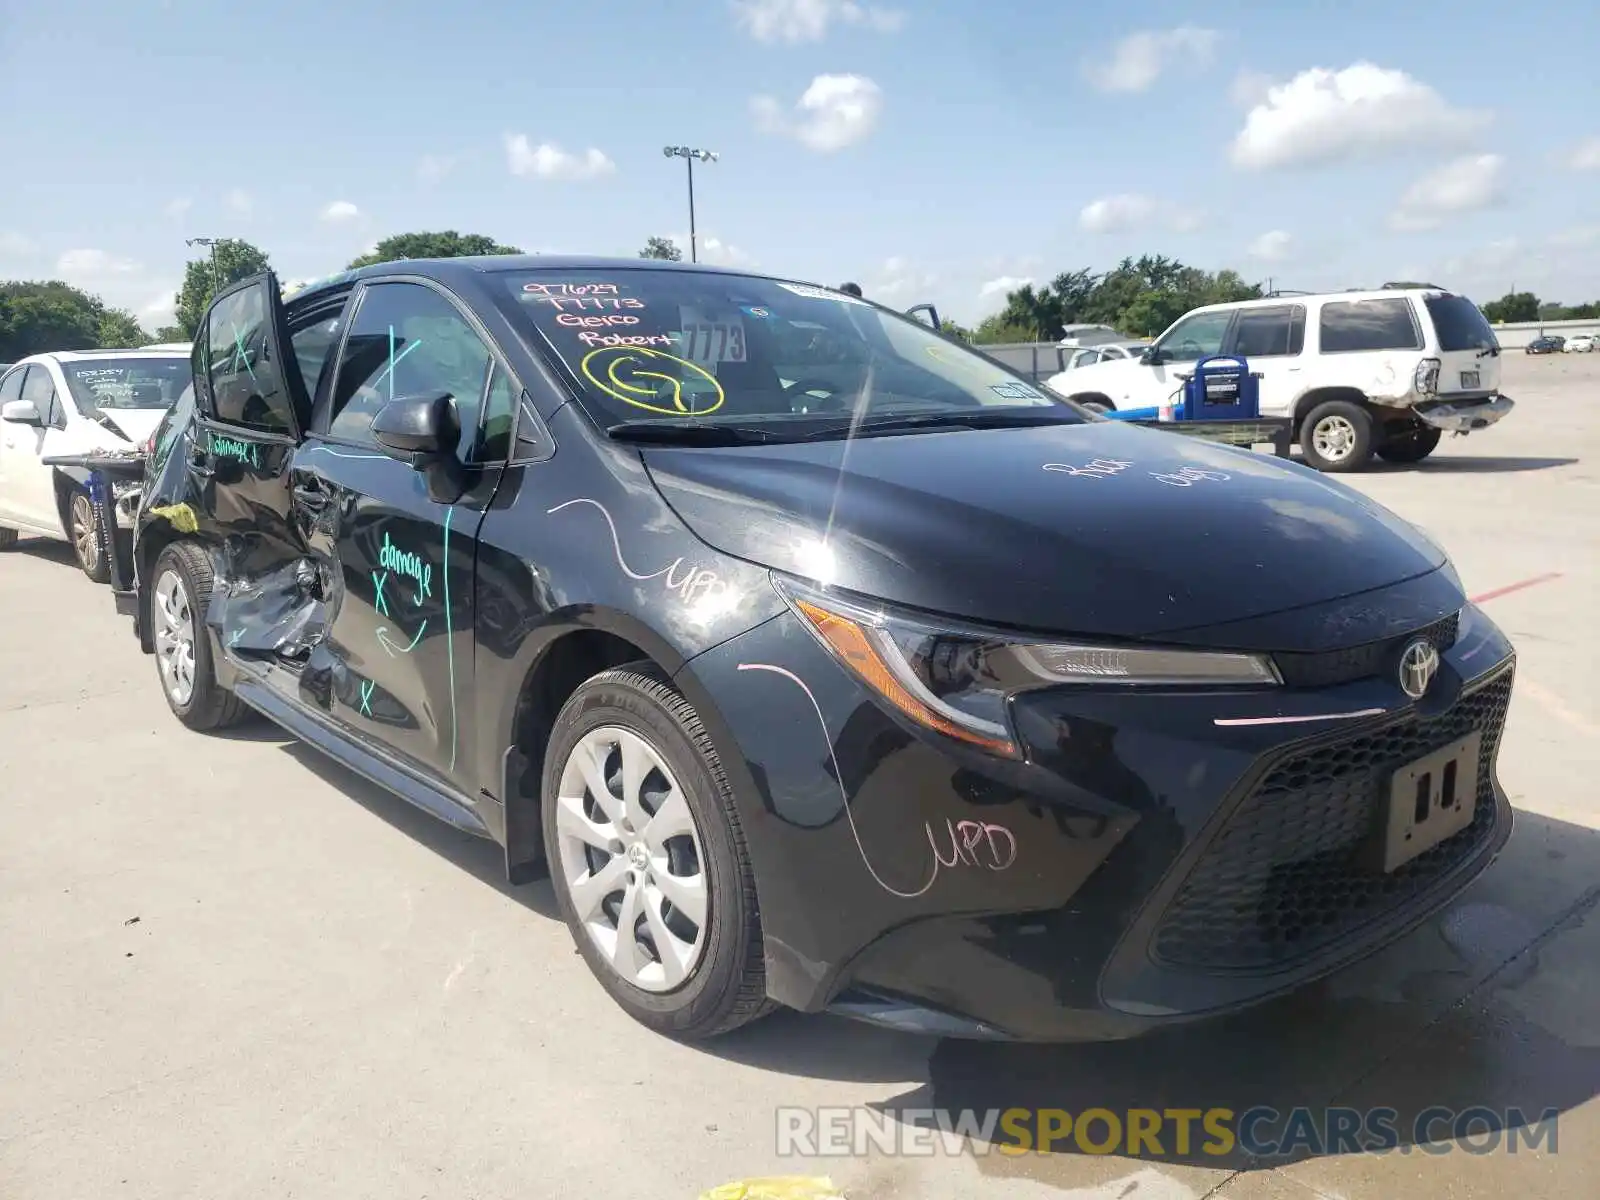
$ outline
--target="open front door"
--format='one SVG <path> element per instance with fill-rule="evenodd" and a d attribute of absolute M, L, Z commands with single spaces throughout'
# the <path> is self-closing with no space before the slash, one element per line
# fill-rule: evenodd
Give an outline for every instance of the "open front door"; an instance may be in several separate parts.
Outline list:
<path fill-rule="evenodd" d="M 201 538 L 209 543 L 217 585 L 207 619 L 228 651 L 298 658 L 321 633 L 319 590 L 307 570 L 305 531 L 295 526 L 288 467 L 309 420 L 312 403 L 291 346 L 277 278 L 267 271 L 236 283 L 215 298 L 196 337 L 192 359 L 198 419 L 186 466 Z"/>

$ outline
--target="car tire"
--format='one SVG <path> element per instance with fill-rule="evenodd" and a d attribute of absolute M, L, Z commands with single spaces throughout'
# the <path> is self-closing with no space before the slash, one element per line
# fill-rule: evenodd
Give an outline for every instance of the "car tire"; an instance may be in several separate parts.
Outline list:
<path fill-rule="evenodd" d="M 172 712 L 184 726 L 197 731 L 219 730 L 238 723 L 249 712 L 240 700 L 217 681 L 209 636 L 204 621 L 214 582 L 210 561 L 201 547 L 192 541 L 177 541 L 162 549 L 152 571 L 147 610 L 162 691 Z"/>
<path fill-rule="evenodd" d="M 729 781 L 708 732 L 687 700 L 649 663 L 635 663 L 601 673 L 579 686 L 557 715 L 548 744 L 542 786 L 542 821 L 546 856 L 558 905 L 582 957 L 614 1001 L 635 1020 L 662 1034 L 689 1041 L 714 1037 L 757 1019 L 775 1007 L 766 996 L 760 921 L 753 876 Z M 662 813 L 669 827 L 653 836 L 648 832 Z M 675 793 L 681 799 L 669 813 L 666 798 Z M 596 798 L 595 783 L 606 789 L 604 805 Z M 672 941 L 666 954 L 658 947 L 663 935 Z"/>
<path fill-rule="evenodd" d="M 97 534 L 98 514 L 87 490 L 74 484 L 67 492 L 63 506 L 65 529 L 77 563 L 90 580 L 96 583 L 105 583 L 110 581 L 110 565 L 108 555 L 103 551 Z"/>
<path fill-rule="evenodd" d="M 1376 451 L 1379 457 L 1388 462 L 1400 464 L 1420 462 L 1431 454 L 1440 443 L 1442 431 L 1435 427 L 1423 427 L 1407 431 L 1383 443 Z"/>
<path fill-rule="evenodd" d="M 1349 401 L 1334 400 L 1322 403 L 1311 410 L 1302 421 L 1299 438 L 1301 449 L 1307 464 L 1322 472 L 1340 473 L 1358 470 L 1369 461 L 1373 448 L 1373 425 L 1371 414 L 1360 405 Z"/>

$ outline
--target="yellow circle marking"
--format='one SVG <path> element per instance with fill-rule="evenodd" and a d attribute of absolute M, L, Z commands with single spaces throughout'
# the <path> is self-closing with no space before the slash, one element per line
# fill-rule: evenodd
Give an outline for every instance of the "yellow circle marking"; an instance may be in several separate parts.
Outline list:
<path fill-rule="evenodd" d="M 606 346 L 591 350 L 581 361 L 581 373 L 602 392 L 622 402 L 647 411 L 669 415 L 705 415 L 715 411 L 726 401 L 725 392 L 715 376 L 694 362 L 649 347 L 635 346 Z M 708 407 L 692 410 L 684 404 L 681 380 L 669 374 L 628 365 L 640 360 L 656 360 L 663 365 L 674 364 L 687 368 L 707 380 L 715 391 L 714 401 Z M 644 402 L 638 396 L 656 397 L 658 386 L 642 387 L 619 376 L 619 368 L 626 377 L 664 380 L 673 385 L 672 408 Z M 613 355 L 609 362 L 595 363 L 597 356 Z"/>

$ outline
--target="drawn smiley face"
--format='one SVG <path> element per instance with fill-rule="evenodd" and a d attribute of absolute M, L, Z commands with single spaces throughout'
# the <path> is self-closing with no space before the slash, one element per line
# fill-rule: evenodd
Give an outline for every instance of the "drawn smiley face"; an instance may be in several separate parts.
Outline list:
<path fill-rule="evenodd" d="M 602 392 L 633 407 L 670 416 L 686 415 L 703 416 L 716 411 L 725 403 L 725 393 L 715 376 L 696 363 L 662 351 L 642 346 L 606 346 L 590 351 L 581 362 L 581 373 Z"/>

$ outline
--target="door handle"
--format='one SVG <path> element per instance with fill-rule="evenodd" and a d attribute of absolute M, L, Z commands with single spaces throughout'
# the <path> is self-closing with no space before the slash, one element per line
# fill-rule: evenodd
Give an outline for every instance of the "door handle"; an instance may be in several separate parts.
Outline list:
<path fill-rule="evenodd" d="M 295 484 L 292 490 L 295 502 L 301 507 L 311 511 L 319 512 L 327 508 L 331 501 L 331 495 L 320 480 L 313 476 Z"/>

